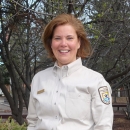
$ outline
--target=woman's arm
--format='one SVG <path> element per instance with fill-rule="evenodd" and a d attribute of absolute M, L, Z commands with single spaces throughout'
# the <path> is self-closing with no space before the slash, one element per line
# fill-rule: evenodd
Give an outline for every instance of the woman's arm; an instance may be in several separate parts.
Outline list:
<path fill-rule="evenodd" d="M 28 125 L 27 130 L 35 130 L 35 128 L 37 121 L 38 117 L 37 119 L 35 104 L 36 105 L 34 100 L 32 96 L 32 93 L 30 93 L 30 98 L 29 103 L 28 114 L 26 120 L 27 118 Z"/>
<path fill-rule="evenodd" d="M 112 106 L 111 89 L 110 85 L 106 82 L 104 78 L 103 78 L 101 82 L 98 85 L 98 87 L 95 86 L 95 88 L 92 94 L 92 112 L 93 118 L 95 123 L 94 130 L 112 130 L 113 120 L 113 110 Z"/>

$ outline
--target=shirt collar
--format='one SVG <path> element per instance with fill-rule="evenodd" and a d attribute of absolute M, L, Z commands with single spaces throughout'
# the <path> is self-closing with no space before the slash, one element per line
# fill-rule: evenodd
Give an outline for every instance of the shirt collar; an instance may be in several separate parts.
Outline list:
<path fill-rule="evenodd" d="M 60 77 L 60 78 L 69 76 L 70 75 L 77 70 L 82 66 L 82 63 L 81 58 L 78 58 L 78 59 L 71 63 L 67 65 L 65 65 L 61 67 L 58 66 L 57 62 L 55 62 L 53 69 L 54 74 Z"/>

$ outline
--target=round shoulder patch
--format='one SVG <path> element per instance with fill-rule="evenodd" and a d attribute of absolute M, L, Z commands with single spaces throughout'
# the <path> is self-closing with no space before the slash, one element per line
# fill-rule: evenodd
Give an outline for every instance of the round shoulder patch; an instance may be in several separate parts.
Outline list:
<path fill-rule="evenodd" d="M 110 105 L 110 99 L 108 90 L 107 86 L 102 86 L 104 87 L 101 87 L 98 89 L 101 100 L 103 103 L 108 105 L 109 103 Z"/>

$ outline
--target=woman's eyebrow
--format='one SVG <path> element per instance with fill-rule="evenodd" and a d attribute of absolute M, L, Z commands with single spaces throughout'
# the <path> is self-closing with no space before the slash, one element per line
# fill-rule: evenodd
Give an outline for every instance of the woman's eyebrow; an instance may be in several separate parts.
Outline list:
<path fill-rule="evenodd" d="M 60 37 L 62 36 L 56 35 L 52 36 L 55 37 Z"/>

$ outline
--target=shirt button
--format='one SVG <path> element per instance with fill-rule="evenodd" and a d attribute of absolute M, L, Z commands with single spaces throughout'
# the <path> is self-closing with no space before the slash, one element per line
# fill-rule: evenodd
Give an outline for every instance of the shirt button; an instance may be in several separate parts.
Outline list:
<path fill-rule="evenodd" d="M 58 90 L 55 92 L 58 93 Z"/>
<path fill-rule="evenodd" d="M 56 105 L 56 103 L 53 104 Z"/>

